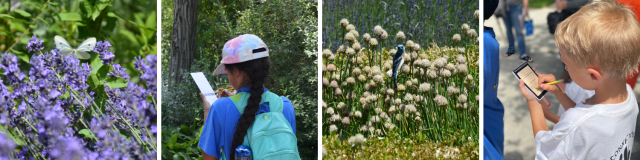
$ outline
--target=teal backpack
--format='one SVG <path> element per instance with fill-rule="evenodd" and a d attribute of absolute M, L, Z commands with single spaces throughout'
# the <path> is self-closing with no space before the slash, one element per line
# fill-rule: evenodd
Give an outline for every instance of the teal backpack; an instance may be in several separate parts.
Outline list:
<path fill-rule="evenodd" d="M 260 104 L 269 103 L 270 112 L 260 114 L 256 116 L 254 123 L 250 126 L 244 139 L 243 145 L 249 146 L 252 150 L 253 160 L 299 160 L 300 158 L 297 146 L 297 140 L 292 128 L 287 120 L 282 113 L 284 103 L 281 97 L 271 92 L 268 91 L 262 94 L 262 99 Z M 242 115 L 251 94 L 243 92 L 231 97 L 229 97 Z M 234 156 L 235 148 L 231 148 L 231 152 L 230 156 Z M 226 160 L 224 152 L 222 157 Z"/>

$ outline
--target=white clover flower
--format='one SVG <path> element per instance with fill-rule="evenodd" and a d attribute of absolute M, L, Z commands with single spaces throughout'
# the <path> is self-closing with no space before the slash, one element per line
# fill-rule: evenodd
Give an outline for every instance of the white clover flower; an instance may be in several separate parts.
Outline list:
<path fill-rule="evenodd" d="M 326 59 L 330 61 L 335 61 L 335 55 L 331 54 L 333 55 L 331 55 Z"/>
<path fill-rule="evenodd" d="M 323 78 L 322 82 L 323 80 L 323 85 L 326 86 L 330 85 L 329 84 L 329 82 L 327 78 L 325 77 L 323 77 Z"/>
<path fill-rule="evenodd" d="M 412 81 L 406 81 L 405 84 L 407 87 L 412 87 L 413 83 Z"/>
<path fill-rule="evenodd" d="M 413 119 L 418 122 L 422 122 L 422 118 L 421 120 L 420 116 L 417 116 Z"/>
<path fill-rule="evenodd" d="M 339 102 L 339 103 L 336 108 L 338 109 L 342 109 L 347 105 L 343 102 Z"/>
<path fill-rule="evenodd" d="M 460 48 L 457 48 L 458 53 L 465 53 L 466 49 L 462 47 L 458 47 Z"/>
<path fill-rule="evenodd" d="M 458 102 L 463 103 L 467 102 L 467 95 L 463 94 L 462 94 L 458 96 Z"/>
<path fill-rule="evenodd" d="M 356 134 L 355 139 L 355 145 L 362 145 L 366 140 L 362 134 Z"/>
<path fill-rule="evenodd" d="M 337 88 L 338 86 L 338 85 L 337 81 L 333 80 L 332 82 L 331 80 L 330 87 L 333 88 Z"/>
<path fill-rule="evenodd" d="M 438 68 L 440 68 L 444 67 L 447 63 L 446 59 L 442 58 L 439 58 L 435 60 L 432 65 Z"/>
<path fill-rule="evenodd" d="M 355 29 L 348 32 L 352 33 L 352 36 L 353 34 L 355 38 L 358 38 L 360 36 L 358 31 L 354 30 L 356 29 L 354 28 Z"/>
<path fill-rule="evenodd" d="M 444 97 L 440 95 L 436 95 L 434 98 L 434 100 L 438 106 L 443 106 L 448 105 L 448 100 Z"/>
<path fill-rule="evenodd" d="M 360 118 L 362 117 L 362 113 L 360 111 L 356 111 L 354 114 L 355 117 Z"/>
<path fill-rule="evenodd" d="M 396 35 L 396 40 L 401 41 L 405 40 L 406 38 L 406 37 L 403 31 L 399 31 Z"/>
<path fill-rule="evenodd" d="M 430 66 L 431 66 L 432 62 L 427 59 L 423 59 L 422 62 L 422 66 L 420 67 L 426 68 Z"/>
<path fill-rule="evenodd" d="M 373 38 L 372 37 L 369 41 L 369 45 L 373 47 L 374 47 L 378 46 L 378 42 L 377 39 Z"/>
<path fill-rule="evenodd" d="M 357 53 L 356 52 L 353 48 L 347 48 L 346 52 L 345 53 L 349 56 L 353 56 Z"/>
<path fill-rule="evenodd" d="M 336 132 L 338 128 L 337 127 L 337 126 L 333 124 L 329 126 L 329 130 L 331 132 L 329 133 Z"/>
<path fill-rule="evenodd" d="M 427 77 L 433 79 L 437 78 L 438 76 L 436 71 L 434 70 L 429 69 L 427 72 Z"/>
<path fill-rule="evenodd" d="M 333 114 L 331 117 L 331 121 L 340 121 L 342 118 L 341 119 L 340 115 L 336 114 Z"/>
<path fill-rule="evenodd" d="M 394 56 L 397 52 L 397 51 L 394 47 L 394 49 L 389 50 L 389 54 L 390 56 Z"/>
<path fill-rule="evenodd" d="M 340 45 L 337 51 L 337 53 L 343 53 L 347 50 L 345 49 L 349 46 L 347 46 L 343 44 L 344 45 Z"/>
<path fill-rule="evenodd" d="M 449 86 L 447 89 L 447 93 L 450 95 L 456 94 L 456 87 L 453 86 Z"/>
<path fill-rule="evenodd" d="M 380 121 L 380 117 L 376 115 L 375 115 L 371 117 L 370 121 L 375 123 L 379 123 Z"/>
<path fill-rule="evenodd" d="M 383 34 L 384 30 L 380 25 L 376 25 L 374 28 L 374 35 L 377 37 L 379 37 Z"/>
<path fill-rule="evenodd" d="M 477 33 L 475 29 L 469 29 L 467 32 L 467 36 L 471 37 L 469 38 L 473 38 L 477 37 Z"/>
<path fill-rule="evenodd" d="M 475 21 L 477 21 L 479 18 L 479 10 L 475 10 L 474 14 L 473 15 Z"/>
<path fill-rule="evenodd" d="M 456 68 L 458 74 L 466 75 L 468 73 L 468 69 L 466 65 L 464 64 L 458 64 Z"/>
<path fill-rule="evenodd" d="M 404 92 L 406 89 L 405 85 L 401 84 L 398 84 L 397 89 L 397 91 L 402 92 Z"/>
<path fill-rule="evenodd" d="M 355 26 L 351 24 L 350 24 L 346 26 L 346 30 L 347 32 L 355 30 Z"/>
<path fill-rule="evenodd" d="M 323 52 L 323 57 L 326 58 L 333 54 L 332 52 L 331 54 L 331 50 L 327 49 L 324 49 Z"/>
<path fill-rule="evenodd" d="M 349 32 L 347 34 L 346 32 L 344 39 L 347 41 L 352 42 L 356 40 L 353 34 Z"/>
<path fill-rule="evenodd" d="M 406 40 L 408 41 L 404 44 L 407 46 L 413 46 L 414 44 L 415 43 L 411 40 Z"/>
<path fill-rule="evenodd" d="M 362 37 L 365 43 L 368 43 L 370 41 L 371 37 L 368 33 L 365 33 Z"/>
<path fill-rule="evenodd" d="M 446 69 L 450 71 L 454 71 L 455 70 L 455 66 L 453 64 L 449 63 L 445 66 L 445 70 Z"/>
<path fill-rule="evenodd" d="M 352 70 L 353 77 L 354 76 L 358 76 L 362 73 L 361 72 L 360 68 L 357 68 L 356 66 L 356 68 Z"/>
<path fill-rule="evenodd" d="M 420 51 L 421 47 L 418 43 L 416 43 L 412 46 L 410 47 L 412 47 L 414 51 Z M 413 58 L 417 57 L 417 53 L 414 52 L 414 53 L 412 53 L 412 59 Z M 416 55 L 414 56 L 413 56 L 413 54 L 414 54 Z"/>
<path fill-rule="evenodd" d="M 431 87 L 431 84 L 427 83 L 424 83 L 420 84 L 420 85 L 418 89 L 418 92 L 421 93 L 425 93 L 429 91 L 430 91 Z"/>
<path fill-rule="evenodd" d="M 373 77 L 373 81 L 372 82 L 380 83 L 380 85 L 383 81 L 384 80 L 382 76 L 380 75 L 376 75 Z"/>
<path fill-rule="evenodd" d="M 459 64 L 465 64 L 466 62 L 466 57 L 461 54 L 458 54 L 457 56 L 457 60 Z"/>
<path fill-rule="evenodd" d="M 342 90 L 341 92 L 340 88 L 335 88 L 334 91 L 334 95 L 342 95 Z"/>
<path fill-rule="evenodd" d="M 453 35 L 452 40 L 456 43 L 460 42 L 461 40 L 460 34 L 454 34 L 454 37 Z"/>
<path fill-rule="evenodd" d="M 396 111 L 396 106 L 395 105 L 391 105 L 388 110 L 388 112 L 393 113 Z"/>
<path fill-rule="evenodd" d="M 336 71 L 336 66 L 333 64 L 329 64 L 327 67 L 327 71 L 332 72 Z"/>
<path fill-rule="evenodd" d="M 402 73 L 407 74 L 411 73 L 410 72 L 410 67 L 408 65 L 404 65 L 402 68 Z"/>
<path fill-rule="evenodd" d="M 326 113 L 329 114 L 334 114 L 334 109 L 332 107 L 328 107 L 330 108 L 327 108 Z"/>
<path fill-rule="evenodd" d="M 324 146 L 323 144 L 322 151 L 322 157 L 324 157 L 328 155 L 328 153 L 325 147 Z"/>
<path fill-rule="evenodd" d="M 350 120 L 349 117 L 344 117 L 341 122 L 342 122 L 342 124 L 350 125 L 348 124 L 350 124 Z"/>
<path fill-rule="evenodd" d="M 355 50 L 353 51 L 357 51 L 361 50 L 361 46 L 359 42 L 355 41 L 352 45 L 352 48 Z"/>
<path fill-rule="evenodd" d="M 362 75 L 359 75 L 358 77 L 358 81 L 363 82 L 367 81 L 366 80 L 366 76 Z"/>
<path fill-rule="evenodd" d="M 467 23 L 464 23 L 461 27 L 462 31 L 466 31 L 469 30 L 470 27 L 469 26 Z"/>
<path fill-rule="evenodd" d="M 400 105 L 401 104 L 401 100 L 398 98 L 397 97 L 394 101 L 394 105 Z"/>
<path fill-rule="evenodd" d="M 384 124 L 385 128 L 386 128 L 390 130 L 393 130 L 395 127 L 395 125 L 391 123 L 386 123 Z"/>
<path fill-rule="evenodd" d="M 451 76 L 451 72 L 449 70 L 443 69 L 444 70 L 440 70 L 440 75 L 445 78 L 447 78 Z"/>
<path fill-rule="evenodd" d="M 382 40 L 386 40 L 388 37 L 388 33 L 385 31 L 383 31 L 383 32 L 380 36 L 379 38 Z"/>
<path fill-rule="evenodd" d="M 405 108 L 405 113 L 413 113 L 417 112 L 417 108 L 412 104 L 408 104 L 410 105 L 406 105 Z"/>
<path fill-rule="evenodd" d="M 365 66 L 363 70 L 365 72 L 363 73 L 370 74 L 371 72 L 371 67 L 367 66 Z"/>
<path fill-rule="evenodd" d="M 368 127 L 366 125 L 362 125 L 360 128 L 360 131 L 363 132 L 367 132 L 368 131 Z"/>
<path fill-rule="evenodd" d="M 332 79 L 337 80 L 341 79 L 340 78 L 340 74 L 335 73 L 332 75 Z"/>
<path fill-rule="evenodd" d="M 376 114 L 379 114 L 384 111 L 380 108 L 378 107 L 377 106 L 374 110 Z"/>
<path fill-rule="evenodd" d="M 346 28 L 349 24 L 349 21 L 348 20 L 343 18 L 343 19 L 340 20 L 340 25 L 342 28 Z"/>
<path fill-rule="evenodd" d="M 362 96 L 359 100 L 359 101 L 361 104 L 365 104 L 367 102 L 365 97 L 367 96 L 363 97 Z"/>

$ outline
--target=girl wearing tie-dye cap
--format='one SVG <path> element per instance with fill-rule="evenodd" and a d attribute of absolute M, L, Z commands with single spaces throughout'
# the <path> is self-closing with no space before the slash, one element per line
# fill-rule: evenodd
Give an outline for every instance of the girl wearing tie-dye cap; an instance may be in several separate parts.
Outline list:
<path fill-rule="evenodd" d="M 245 139 L 248 130 L 260 114 L 269 112 L 277 104 L 282 106 L 281 111 L 295 134 L 296 127 L 294 110 L 291 101 L 284 97 L 276 97 L 276 103 L 262 103 L 271 96 L 275 95 L 263 86 L 265 81 L 269 75 L 270 62 L 269 55 L 269 49 L 265 43 L 257 36 L 249 34 L 245 34 L 230 40 L 226 42 L 222 51 L 222 60 L 220 64 L 213 73 L 212 75 L 227 74 L 228 79 L 235 90 L 233 93 L 223 89 L 218 89 L 222 92 L 219 96 L 220 98 L 212 103 L 207 101 L 202 92 L 200 95 L 204 103 L 205 117 L 205 121 L 198 146 L 202 148 L 203 152 L 203 159 L 233 159 L 234 150 L 240 145 L 246 144 Z M 271 117 L 264 116 L 265 121 Z"/>

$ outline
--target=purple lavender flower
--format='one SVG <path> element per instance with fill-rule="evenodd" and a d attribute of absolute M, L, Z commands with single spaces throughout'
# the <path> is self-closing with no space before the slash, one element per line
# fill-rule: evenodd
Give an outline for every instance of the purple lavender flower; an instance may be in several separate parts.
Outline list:
<path fill-rule="evenodd" d="M 34 35 L 33 34 L 32 39 L 29 40 L 26 48 L 27 48 L 29 52 L 39 52 L 43 50 L 44 48 L 45 47 L 41 44 L 44 42 L 41 38 L 39 39 Z"/>
<path fill-rule="evenodd" d="M 103 65 L 104 64 L 110 65 L 112 63 L 113 59 L 115 56 L 112 52 L 108 50 L 112 45 L 106 40 L 102 41 L 98 41 L 96 44 L 96 47 L 94 48 L 94 52 L 100 54 L 99 58 L 103 61 Z"/>
<path fill-rule="evenodd" d="M 16 146 L 15 142 L 7 137 L 1 132 L 0 133 L 0 160 L 8 160 L 12 158 L 10 157 L 13 151 Z"/>
<path fill-rule="evenodd" d="M 25 78 L 25 76 L 20 70 L 18 66 L 19 62 L 18 64 L 17 56 L 16 56 L 12 54 L 4 53 L 6 54 L 2 54 L 2 58 L 0 60 L 0 68 L 4 69 L 4 74 L 7 78 L 7 82 L 12 85 L 17 84 Z"/>
<path fill-rule="evenodd" d="M 114 64 L 112 65 L 113 69 L 113 72 L 108 73 L 107 75 L 113 78 L 123 78 L 128 81 L 129 81 L 129 75 L 125 72 L 126 70 L 127 69 L 120 66 L 122 65 L 118 64 Z"/>

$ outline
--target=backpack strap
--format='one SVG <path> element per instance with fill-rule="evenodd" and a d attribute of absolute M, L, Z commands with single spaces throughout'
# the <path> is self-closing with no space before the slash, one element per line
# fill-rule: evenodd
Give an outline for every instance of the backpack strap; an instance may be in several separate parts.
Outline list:
<path fill-rule="evenodd" d="M 270 111 L 273 112 L 277 112 L 282 113 L 283 111 L 283 105 L 284 103 L 281 97 L 280 97 L 274 93 L 267 91 L 262 94 L 262 99 L 260 103 L 260 104 L 267 103 L 269 104 Z M 248 102 L 249 96 L 250 98 L 250 93 L 246 92 L 242 92 L 230 97 L 229 97 L 232 101 L 240 113 L 241 114 L 243 114 L 245 108 Z"/>

